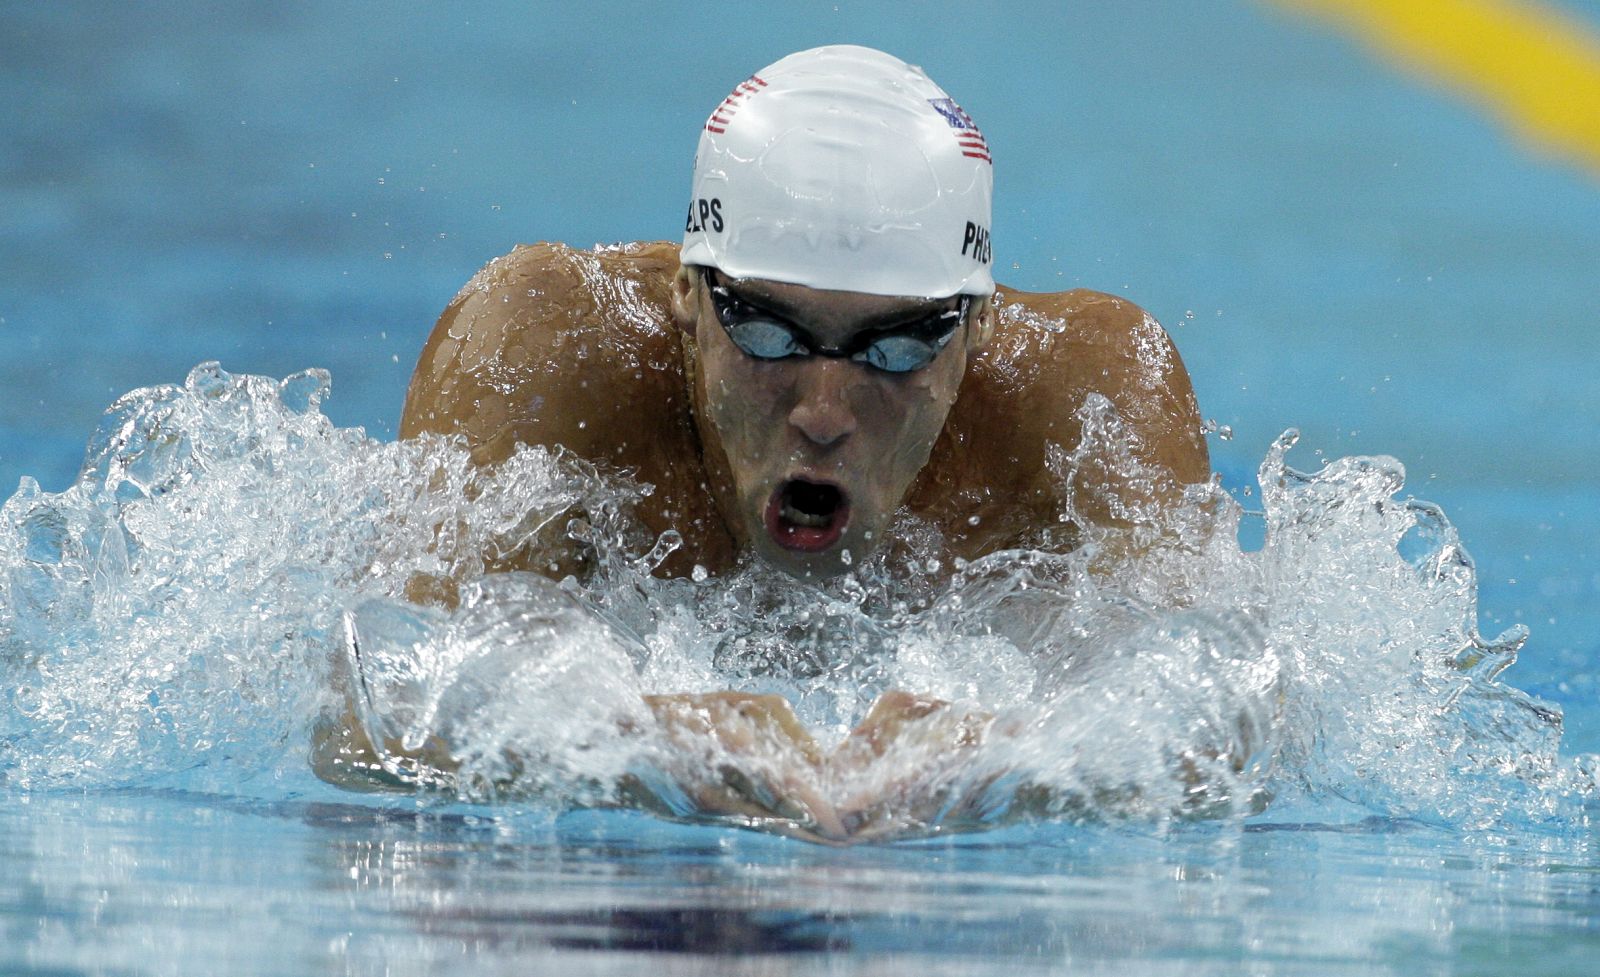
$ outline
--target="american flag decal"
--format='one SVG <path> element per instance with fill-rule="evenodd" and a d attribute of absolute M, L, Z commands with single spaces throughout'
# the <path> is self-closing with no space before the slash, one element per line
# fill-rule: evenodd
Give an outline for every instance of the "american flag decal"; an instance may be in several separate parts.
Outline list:
<path fill-rule="evenodd" d="M 989 148 L 984 138 L 971 118 L 953 99 L 947 98 L 929 99 L 929 103 L 947 122 L 954 131 L 964 156 L 981 159 L 992 164 Z"/>
<path fill-rule="evenodd" d="M 706 130 L 718 134 L 724 133 L 727 126 L 742 104 L 765 88 L 769 84 L 757 76 L 753 75 L 748 79 L 740 84 L 717 106 L 704 126 Z"/>

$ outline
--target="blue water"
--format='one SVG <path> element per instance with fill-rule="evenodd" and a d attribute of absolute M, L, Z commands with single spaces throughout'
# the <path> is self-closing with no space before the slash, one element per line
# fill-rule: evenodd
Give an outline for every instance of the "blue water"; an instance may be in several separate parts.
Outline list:
<path fill-rule="evenodd" d="M 1234 431 L 1211 441 L 1214 468 L 1247 508 L 1260 505 L 1253 474 L 1284 427 L 1304 432 L 1291 462 L 1382 453 L 1405 463 L 1409 492 L 1443 505 L 1475 560 L 1479 627 L 1488 638 L 1521 623 L 1531 634 L 1505 681 L 1564 710 L 1563 759 L 1600 751 L 1600 386 L 1594 364 L 1592 287 L 1600 264 L 1600 174 L 1529 151 L 1475 105 L 1389 66 L 1321 25 L 1249 3 L 1071 9 L 924 4 L 900 10 L 843 2 L 760 10 L 729 5 L 643 12 L 633 7 L 156 4 L 0 6 L 0 486 L 32 475 L 48 493 L 68 488 L 105 407 L 130 389 L 181 381 L 198 362 L 217 359 L 232 373 L 282 377 L 311 366 L 332 371 L 331 421 L 391 438 L 411 365 L 434 316 L 479 264 L 522 240 L 589 242 L 673 237 L 698 123 L 731 82 L 792 49 L 835 40 L 875 44 L 922 64 L 980 121 L 997 153 L 996 242 L 1002 281 L 1030 290 L 1083 285 L 1127 295 L 1169 325 L 1193 374 L 1204 414 Z M 36 786 L 0 785 L 0 968 L 24 972 L 634 972 L 646 966 L 669 973 L 1579 973 L 1593 955 L 1600 861 L 1581 813 L 1540 822 L 1539 788 L 1492 787 L 1502 815 L 1486 824 L 1316 796 L 1244 823 L 1019 826 L 953 840 L 833 852 L 723 828 L 674 826 L 635 814 L 551 814 L 537 805 L 456 805 L 336 791 L 307 777 L 294 720 L 274 727 L 268 707 L 200 749 L 193 727 L 164 731 L 130 754 L 64 727 L 56 759 L 106 755 L 146 764 L 63 786 L 40 753 Z M 278 677 L 229 672 L 234 688 L 264 692 Z M 89 675 L 112 643 L 69 659 Z M 1563 5 L 1600 31 L 1591 5 Z M 210 628 L 234 605 L 209 604 Z"/>
<path fill-rule="evenodd" d="M 1480 851 L 1405 825 L 1318 832 L 1193 830 L 1171 837 L 1061 826 L 999 832 L 960 843 L 835 851 L 742 833 L 679 827 L 635 815 L 574 815 L 556 827 L 504 817 L 495 823 L 464 814 L 422 816 L 331 803 L 247 804 L 206 795 L 48 798 L 6 810 L 2 845 L 11 872 L 41 879 L 6 909 L 29 920 L 6 933 L 14 962 L 25 946 L 63 972 L 592 974 L 636 972 L 644 957 L 661 974 L 999 973 L 1288 974 L 1364 973 L 1569 975 L 1589 972 L 1597 945 L 1592 918 L 1594 870 L 1559 849 Z"/>

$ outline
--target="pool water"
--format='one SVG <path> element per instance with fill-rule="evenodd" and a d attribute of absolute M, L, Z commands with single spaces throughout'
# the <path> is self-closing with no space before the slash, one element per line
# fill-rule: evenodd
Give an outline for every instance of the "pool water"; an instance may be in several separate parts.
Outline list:
<path fill-rule="evenodd" d="M 1291 5 L 1150 3 L 1095 10 L 815 4 L 756 14 L 730 5 L 685 16 L 616 7 L 156 4 L 0 8 L 0 372 L 0 482 L 36 478 L 5 509 L 5 716 L 0 761 L 0 971 L 28 973 L 632 973 L 646 966 L 672 973 L 1582 973 L 1595 952 L 1600 863 L 1594 851 L 1592 754 L 1600 752 L 1600 415 L 1590 296 L 1600 262 L 1600 173 L 1581 158 L 1551 156 L 1470 95 Z M 1209 443 L 1252 552 L 1277 513 L 1310 514 L 1255 556 L 1216 554 L 1182 568 L 1202 607 L 1262 606 L 1260 639 L 1174 617 L 1143 620 L 1170 648 L 1277 657 L 1291 706 L 1273 729 L 1283 753 L 1266 813 L 1196 823 L 1116 809 L 913 842 L 832 850 L 720 826 L 686 826 L 621 811 L 563 813 L 541 800 L 340 791 L 308 775 L 306 730 L 326 703 L 322 670 L 349 623 L 392 634 L 399 610 L 351 580 L 375 551 L 417 558 L 413 457 L 390 441 L 410 369 L 433 318 L 477 266 L 522 240 L 604 241 L 673 238 L 698 124 L 731 82 L 791 49 L 832 41 L 871 43 L 923 64 L 978 119 L 997 152 L 996 277 L 1024 289 L 1087 286 L 1129 296 L 1169 325 L 1194 376 L 1204 415 L 1231 430 Z M 592 599 L 652 636 L 644 682 L 712 682 L 707 643 L 727 589 L 633 591 L 626 572 Z M 1019 748 L 1035 775 L 1082 787 L 1053 746 L 1077 739 L 1132 769 L 1214 701 L 1179 697 L 1181 708 L 1124 712 Z M 894 634 L 902 657 L 863 682 L 902 678 L 1035 708 L 994 646 L 971 644 L 972 668 L 916 659 L 916 631 L 973 624 L 939 602 Z M 1429 671 L 1422 650 L 1521 635 L 1528 639 L 1503 675 Z M 1406 471 L 1392 503 L 1393 466 L 1344 463 L 1274 500 L 1273 442 L 1290 426 L 1302 433 L 1286 464 L 1314 473 L 1325 459 L 1391 455 Z M 114 418 L 168 433 L 201 453 L 108 450 L 101 413 L 130 389 L 179 385 L 122 402 Z M 592 490 L 529 458 L 480 532 L 526 500 Z M 770 678 L 822 727 L 854 714 L 836 686 Z M 463 727 L 481 751 L 552 735 L 536 724 Z M 627 666 L 581 674 L 587 702 L 638 692 Z M 1203 654 L 1178 671 L 1253 699 L 1247 681 Z M 869 627 L 848 595 L 832 594 L 825 623 L 857 636 Z M 429 622 L 430 645 L 477 655 L 461 622 Z M 518 679 L 514 691 L 548 707 L 573 687 Z M 1562 16 L 1600 37 L 1600 10 L 1567 1 Z M 100 494 L 72 486 L 89 443 Z M 1451 530 L 1410 506 L 1411 494 L 1442 506 Z"/>
<path fill-rule="evenodd" d="M 269 803 L 208 795 L 45 796 L 4 809 L 7 872 L 36 880 L 7 894 L 7 945 L 12 972 L 118 972 L 481 974 L 633 972 L 644 958 L 661 974 L 997 973 L 1284 974 L 1362 973 L 1567 975 L 1587 972 L 1595 954 L 1593 857 L 1555 845 L 1475 848 L 1454 837 L 1403 823 L 1357 823 L 1338 830 L 1195 828 L 1157 837 L 1137 830 L 1056 825 L 1005 830 L 952 842 L 833 850 L 747 833 L 676 826 L 641 815 L 577 813 L 554 825 L 501 812 L 417 813 L 334 802 Z"/>

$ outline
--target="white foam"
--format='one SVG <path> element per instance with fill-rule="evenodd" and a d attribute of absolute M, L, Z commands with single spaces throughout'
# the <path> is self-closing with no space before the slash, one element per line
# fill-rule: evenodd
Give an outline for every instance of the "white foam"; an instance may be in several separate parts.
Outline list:
<path fill-rule="evenodd" d="M 754 565 L 717 579 L 660 581 L 649 574 L 676 542 L 647 538 L 628 511 L 645 487 L 603 477 L 573 459 L 525 449 L 492 472 L 474 468 L 462 444 L 438 438 L 387 444 L 332 426 L 317 408 L 329 380 L 316 370 L 282 380 L 231 376 L 206 363 L 181 386 L 134 391 L 107 411 L 74 487 L 48 495 L 27 479 L 0 512 L 0 779 L 21 789 L 175 783 L 230 786 L 305 767 L 312 727 L 353 703 L 369 729 L 409 748 L 444 742 L 462 768 L 433 784 L 477 800 L 534 795 L 553 805 L 615 801 L 628 780 L 649 779 L 673 761 L 639 695 L 725 689 L 783 693 L 826 746 L 839 742 L 879 693 L 895 688 L 955 701 L 993 720 L 982 746 L 954 752 L 910 738 L 887 763 L 837 773 L 830 789 L 887 798 L 878 815 L 905 825 L 1032 815 L 1163 818 L 1189 813 L 1249 813 L 1270 797 L 1299 811 L 1337 806 L 1468 827 L 1574 823 L 1593 787 L 1586 759 L 1559 755 L 1559 713 L 1499 681 L 1527 635 L 1518 629 L 1486 642 L 1476 632 L 1476 573 L 1447 518 L 1433 506 L 1402 499 L 1403 468 L 1391 458 L 1343 458 L 1308 476 L 1286 466 L 1292 435 L 1273 445 L 1261 467 L 1263 513 L 1250 515 L 1216 485 L 1192 487 L 1180 507 L 1132 504 L 1120 514 L 1132 529 L 1088 533 L 1080 550 L 1016 549 L 959 566 L 932 528 L 903 515 L 890 546 L 857 563 L 852 574 L 814 587 Z M 403 599 L 414 573 L 479 580 L 485 551 L 511 552 L 537 535 L 562 531 L 575 507 L 587 518 L 571 527 L 596 551 L 592 578 L 558 585 L 527 575 L 497 575 L 467 587 L 457 611 L 420 608 Z M 1086 471 L 1112 472 L 1159 495 L 1108 403 L 1096 399 L 1083 409 L 1084 443 L 1051 461 L 1065 485 Z M 1132 538 L 1147 555 L 1110 579 L 1092 568 Z M 1236 539 L 1241 518 L 1265 520 L 1265 546 L 1244 553 Z M 774 762 L 771 757 L 713 755 L 710 766 Z M 390 756 L 391 776 L 416 779 L 416 768 Z"/>

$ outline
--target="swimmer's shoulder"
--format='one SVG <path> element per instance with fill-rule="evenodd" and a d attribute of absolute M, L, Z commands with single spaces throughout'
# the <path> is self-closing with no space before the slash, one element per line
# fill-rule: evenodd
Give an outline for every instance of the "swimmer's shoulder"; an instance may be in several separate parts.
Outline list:
<path fill-rule="evenodd" d="M 480 461 L 499 461 L 521 444 L 560 445 L 588 459 L 629 468 L 633 447 L 671 417 L 684 391 L 679 337 L 670 317 L 670 282 L 679 265 L 675 244 L 641 243 L 579 249 L 556 243 L 523 245 L 489 263 L 467 283 L 444 310 L 423 348 L 405 401 L 400 434 L 407 438 L 426 432 L 464 435 Z"/>
<path fill-rule="evenodd" d="M 639 520 L 653 533 L 680 528 L 684 541 L 659 572 L 686 577 L 696 562 L 713 568 L 731 564 L 736 550 L 710 498 L 689 402 L 681 333 L 671 318 L 671 283 L 679 267 L 677 244 L 645 243 L 581 249 L 546 243 L 520 247 L 489 264 L 468 283 L 444 311 L 423 349 L 403 410 L 401 437 L 432 433 L 463 436 L 479 464 L 495 464 L 525 445 L 564 450 L 607 471 L 625 474 L 655 489 L 638 507 Z M 527 568 L 541 568 L 543 556 L 526 559 Z"/>
<path fill-rule="evenodd" d="M 1082 288 L 1050 293 L 1031 293 L 1003 287 L 997 296 L 997 324 L 994 337 L 977 356 L 975 373 L 1006 393 L 1023 416 L 1022 436 L 1053 439 L 1069 415 L 1075 421 L 1067 425 L 1074 443 L 1079 434 L 1075 416 L 1091 394 L 1109 399 L 1132 433 L 1145 444 L 1151 460 L 1159 462 L 1185 484 L 1209 478 L 1209 463 L 1191 378 L 1172 339 L 1155 317 L 1137 304 L 1119 296 Z"/>
<path fill-rule="evenodd" d="M 1179 484 L 1199 482 L 1209 477 L 1209 462 L 1192 385 L 1172 340 L 1151 314 L 1124 298 L 1086 289 L 1034 294 L 1001 286 L 996 297 L 996 325 L 991 339 L 974 353 L 954 407 L 912 503 L 944 525 L 947 535 L 974 554 L 1010 545 L 1054 519 L 1061 510 L 1060 486 L 1048 460 L 1052 446 L 1071 452 L 1082 438 L 1081 408 L 1096 393 L 1113 403 L 1140 445 L 1145 460 L 1164 467 Z M 1095 517 L 1105 508 L 1102 499 L 1078 497 L 1078 511 Z"/>
<path fill-rule="evenodd" d="M 1170 336 L 1151 314 L 1133 302 L 1114 295 L 1083 288 L 1038 294 L 1001 286 L 996 295 L 996 327 L 992 339 L 975 357 L 974 365 L 993 374 L 995 381 L 1034 388 L 1032 394 L 1097 391 L 1111 397 L 1124 380 L 1164 378 L 1184 371 Z"/>

